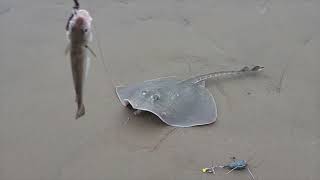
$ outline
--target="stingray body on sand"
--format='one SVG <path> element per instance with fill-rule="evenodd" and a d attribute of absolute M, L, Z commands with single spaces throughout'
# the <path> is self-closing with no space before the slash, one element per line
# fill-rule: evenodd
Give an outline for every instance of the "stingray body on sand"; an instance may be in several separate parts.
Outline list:
<path fill-rule="evenodd" d="M 127 86 L 120 86 L 116 87 L 116 93 L 121 103 L 125 106 L 131 105 L 134 110 L 135 108 L 135 114 L 139 114 L 140 112 L 147 111 L 152 113 L 159 117 L 162 121 L 171 126 L 180 127 L 189 127 L 209 124 L 215 122 L 217 117 L 217 109 L 215 101 L 211 93 L 205 87 L 205 80 L 213 78 L 214 79 L 245 74 L 251 74 L 259 71 L 263 69 L 263 67 L 257 66 L 250 68 L 247 66 L 238 71 L 225 71 L 206 74 L 197 76 L 184 80 L 179 80 L 174 77 L 168 77 L 149 80 L 139 83 Z"/>

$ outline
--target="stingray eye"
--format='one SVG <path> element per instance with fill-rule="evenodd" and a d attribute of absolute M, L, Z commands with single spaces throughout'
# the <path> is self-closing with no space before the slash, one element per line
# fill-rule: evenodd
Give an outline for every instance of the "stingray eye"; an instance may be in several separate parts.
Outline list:
<path fill-rule="evenodd" d="M 145 96 L 147 95 L 147 91 L 142 91 L 142 95 Z"/>
<path fill-rule="evenodd" d="M 151 95 L 153 96 L 151 97 L 153 101 L 159 100 L 160 98 L 160 96 L 156 94 L 153 94 L 155 95 Z"/>

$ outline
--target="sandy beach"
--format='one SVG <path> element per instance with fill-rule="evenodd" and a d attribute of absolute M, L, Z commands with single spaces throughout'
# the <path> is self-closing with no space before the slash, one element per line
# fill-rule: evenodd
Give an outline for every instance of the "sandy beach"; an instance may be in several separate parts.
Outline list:
<path fill-rule="evenodd" d="M 320 0 L 171 0 L 79 0 L 82 8 L 88 9 L 93 18 L 94 36 L 91 46 L 97 55 L 97 59 L 92 57 L 91 66 L 85 89 L 84 101 L 86 106 L 86 115 L 78 120 L 74 119 L 76 108 L 69 58 L 64 55 L 66 44 L 65 25 L 74 3 L 70 0 L 30 0 L 26 1 L 10 0 L 0 0 L 0 7 L 0 159 L 0 180 L 205 180 L 250 180 L 246 172 L 233 172 L 227 175 L 225 170 L 218 170 L 216 175 L 200 173 L 202 168 L 215 164 L 223 164 L 230 161 L 230 157 L 248 160 L 252 172 L 257 180 L 320 180 L 320 93 Z M 199 74 L 225 70 L 238 69 L 246 65 L 261 65 L 266 69 L 258 75 L 238 79 L 207 82 L 207 87 L 214 96 L 218 110 L 218 120 L 212 125 L 188 128 L 174 128 L 166 125 L 156 117 L 149 114 L 134 116 L 132 111 L 122 106 L 116 96 L 114 87 L 166 76 L 176 76 L 182 79 Z"/>

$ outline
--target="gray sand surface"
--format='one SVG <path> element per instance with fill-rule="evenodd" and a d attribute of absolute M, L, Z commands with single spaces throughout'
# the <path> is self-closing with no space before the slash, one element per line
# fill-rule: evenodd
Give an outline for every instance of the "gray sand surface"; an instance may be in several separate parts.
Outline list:
<path fill-rule="evenodd" d="M 92 47 L 99 57 L 92 60 L 85 95 L 86 115 L 78 121 L 74 119 L 76 107 L 69 60 L 64 54 L 66 40 L 64 27 L 73 4 L 71 0 L 0 0 L 0 7 L 0 166 L 0 180 L 203 180 L 249 180 L 247 172 L 236 172 L 226 175 L 222 169 L 214 176 L 202 174 L 200 170 L 214 162 L 218 164 L 229 161 L 232 155 L 250 161 L 251 169 L 256 178 L 262 180 L 320 180 L 320 93 L 320 0 L 102 0 L 80 1 L 82 7 L 89 10 L 94 20 L 95 32 Z M 216 123 L 202 127 L 173 129 L 151 115 L 134 116 L 131 111 L 122 106 L 115 95 L 114 86 L 172 75 L 184 78 L 201 73 L 240 68 L 245 65 L 262 65 L 266 70 L 259 76 L 216 82 L 210 81 L 206 84 L 216 99 L 218 110 L 218 119 Z M 102 60 L 107 64 L 105 70 Z"/>

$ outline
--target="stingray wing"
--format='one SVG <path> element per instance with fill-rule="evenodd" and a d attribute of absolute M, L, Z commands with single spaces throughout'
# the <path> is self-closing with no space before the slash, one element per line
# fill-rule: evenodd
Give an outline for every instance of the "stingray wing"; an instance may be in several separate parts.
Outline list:
<path fill-rule="evenodd" d="M 179 127 L 189 127 L 209 124 L 215 122 L 217 117 L 217 110 L 215 101 L 211 93 L 207 89 L 200 86 L 194 86 L 184 87 L 182 88 L 178 87 L 177 94 L 175 98 L 170 97 L 171 101 L 170 105 L 162 104 L 163 108 L 152 109 L 152 112 L 158 116 L 161 120 L 169 125 Z"/>

